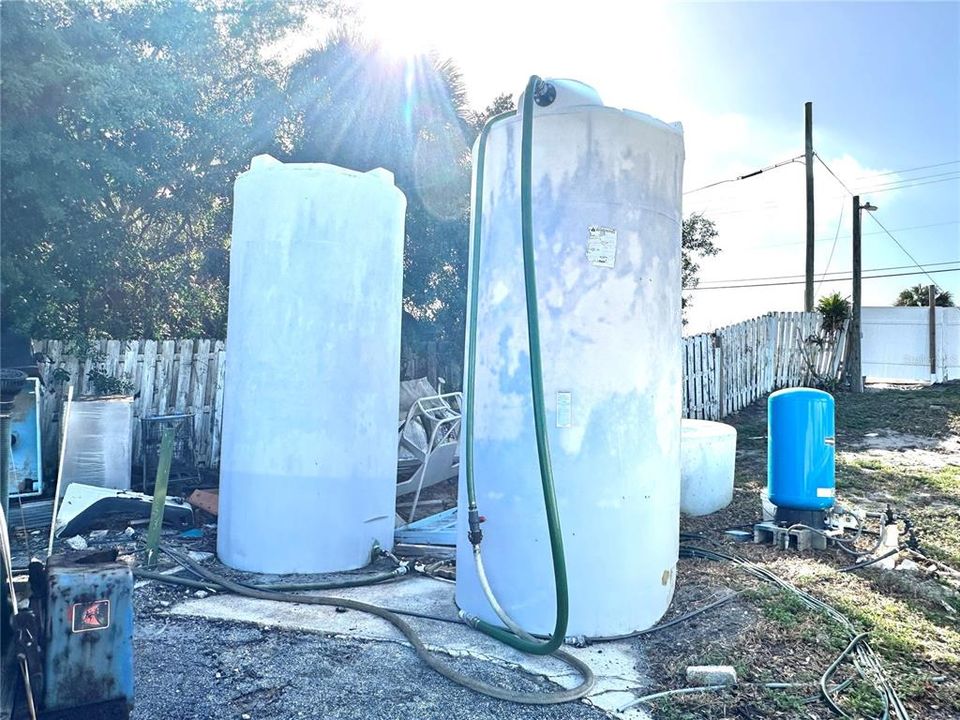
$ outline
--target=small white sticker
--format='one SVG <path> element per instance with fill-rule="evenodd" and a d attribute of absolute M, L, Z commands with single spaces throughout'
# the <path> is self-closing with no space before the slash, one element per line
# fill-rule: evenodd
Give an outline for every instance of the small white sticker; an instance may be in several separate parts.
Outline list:
<path fill-rule="evenodd" d="M 567 428 L 572 426 L 572 392 L 557 392 L 557 418 L 556 423 L 558 428 Z"/>
<path fill-rule="evenodd" d="M 588 239 L 586 253 L 587 260 L 594 266 L 611 268 L 615 267 L 617 244 L 617 230 L 599 226 L 590 226 L 588 230 Z"/>
<path fill-rule="evenodd" d="M 835 493 L 834 488 L 817 488 L 816 493 L 817 497 L 824 498 L 830 498 L 834 497 Z"/>

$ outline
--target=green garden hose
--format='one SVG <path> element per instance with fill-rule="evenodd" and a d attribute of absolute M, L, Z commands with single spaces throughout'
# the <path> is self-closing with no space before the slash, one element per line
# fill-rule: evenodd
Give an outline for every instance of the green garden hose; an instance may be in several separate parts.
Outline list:
<path fill-rule="evenodd" d="M 349 609 L 377 616 L 390 623 L 401 632 L 424 663 L 446 678 L 464 687 L 491 697 L 515 703 L 537 705 L 558 704 L 577 700 L 585 696 L 594 685 L 595 678 L 590 668 L 582 660 L 561 651 L 555 652 L 552 656 L 569 666 L 583 677 L 583 682 L 574 688 L 551 691 L 517 691 L 496 687 L 457 670 L 452 664 L 427 648 L 414 629 L 396 612 L 386 608 L 344 597 L 293 594 L 281 591 L 260 589 L 238 583 L 215 573 L 177 551 L 161 544 L 159 549 L 176 562 L 203 580 L 206 585 L 245 597 L 307 605 L 315 605 Z M 184 585 L 186 579 L 160 575 L 157 580 Z"/>
<path fill-rule="evenodd" d="M 562 536 L 551 463 L 544 398 L 538 311 L 532 209 L 532 158 L 534 98 L 547 85 L 536 75 L 530 77 L 524 96 L 521 137 L 521 231 L 532 401 L 541 481 L 549 535 L 556 595 L 556 623 L 552 633 L 545 642 L 538 641 L 527 634 L 514 633 L 477 618 L 466 618 L 472 626 L 510 646 L 527 653 L 545 655 L 553 653 L 563 644 L 567 627 L 569 611 L 568 587 Z M 493 117 L 482 130 L 478 146 L 470 291 L 469 348 L 466 379 L 466 433 L 465 453 L 469 538 L 479 561 L 479 548 L 482 537 L 475 485 L 473 444 L 479 266 L 481 237 L 484 160 L 488 133 L 493 124 L 514 113 Z"/>

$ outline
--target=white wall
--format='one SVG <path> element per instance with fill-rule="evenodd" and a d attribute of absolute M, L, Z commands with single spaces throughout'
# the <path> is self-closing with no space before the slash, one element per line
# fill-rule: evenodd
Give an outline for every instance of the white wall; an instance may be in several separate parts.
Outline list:
<path fill-rule="evenodd" d="M 889 380 L 942 381 L 960 378 L 960 307 L 936 308 L 936 374 L 932 377 L 929 370 L 929 307 L 864 307 L 861 314 L 862 336 L 862 372 L 870 380 Z"/>

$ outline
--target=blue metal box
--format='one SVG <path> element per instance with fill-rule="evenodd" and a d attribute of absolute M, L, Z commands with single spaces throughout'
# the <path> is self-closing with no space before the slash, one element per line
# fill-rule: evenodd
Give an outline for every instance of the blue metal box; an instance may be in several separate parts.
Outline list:
<path fill-rule="evenodd" d="M 103 562 L 95 554 L 54 555 L 47 562 L 46 585 L 44 679 L 41 707 L 46 712 L 70 709 L 81 717 L 92 717 L 94 705 L 102 715 L 101 705 L 109 705 L 115 708 L 110 717 L 129 712 L 134 700 L 133 631 L 133 581 L 131 569 L 122 562 Z"/>
<path fill-rule="evenodd" d="M 40 425 L 40 386 L 37 378 L 28 378 L 25 387 L 15 398 L 11 409 L 10 466 L 10 497 L 27 497 L 40 495 L 43 490 L 43 476 Z"/>
<path fill-rule="evenodd" d="M 835 436 L 834 398 L 826 392 L 807 388 L 789 388 L 770 394 L 768 401 L 768 492 L 771 502 L 780 508 L 815 511 L 833 507 L 835 494 Z"/>

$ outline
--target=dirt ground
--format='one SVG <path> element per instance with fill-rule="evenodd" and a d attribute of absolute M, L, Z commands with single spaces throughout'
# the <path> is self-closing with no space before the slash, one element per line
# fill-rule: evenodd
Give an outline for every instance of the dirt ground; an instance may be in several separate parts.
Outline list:
<path fill-rule="evenodd" d="M 840 503 L 878 513 L 888 506 L 909 517 L 916 529 L 921 555 L 901 552 L 899 569 L 885 571 L 874 566 L 851 572 L 836 572 L 855 561 L 838 550 L 802 553 L 731 541 L 721 530 L 754 523 L 760 510 L 759 494 L 766 482 L 766 403 L 761 401 L 725 420 L 739 429 L 735 495 L 729 508 L 705 518 L 684 518 L 681 528 L 764 566 L 846 614 L 860 630 L 871 632 L 869 641 L 881 657 L 888 677 L 914 718 L 960 718 L 960 593 L 960 576 L 949 568 L 960 568 L 960 383 L 910 389 L 869 389 L 863 395 L 837 394 L 837 492 Z M 836 716 L 819 700 L 806 702 L 817 695 L 816 681 L 850 639 L 832 620 L 809 610 L 792 596 L 746 576 L 734 566 L 703 560 L 681 560 L 681 581 L 742 590 L 734 604 L 709 614 L 714 619 L 686 625 L 683 633 L 652 642 L 650 657 L 664 689 L 684 686 L 683 669 L 687 664 L 721 662 L 734 665 L 746 683 L 791 682 L 807 684 L 788 689 L 765 689 L 743 683 L 737 692 L 671 699 L 660 704 L 658 718 L 824 718 Z M 853 717 L 873 717 L 883 710 L 871 685 L 857 681 L 840 695 L 840 706 Z M 838 680 L 853 674 L 849 663 L 842 664 Z M 858 545 L 867 550 L 876 537 L 867 534 Z M 880 529 L 876 519 L 870 529 Z"/>
<path fill-rule="evenodd" d="M 772 571 L 841 611 L 862 631 L 867 631 L 889 678 L 915 719 L 943 720 L 960 717 L 960 577 L 949 568 L 960 568 L 960 383 L 925 388 L 869 390 L 861 395 L 837 394 L 837 481 L 839 501 L 861 509 L 881 512 L 888 504 L 912 520 L 923 556 L 902 552 L 899 570 L 869 568 L 840 574 L 853 560 L 838 550 L 798 553 L 731 539 L 725 529 L 750 528 L 760 515 L 760 492 L 766 484 L 766 402 L 758 402 L 726 420 L 738 429 L 736 484 L 732 505 L 707 517 L 682 519 L 683 542 L 736 553 Z M 736 598 L 689 620 L 631 641 L 653 684 L 637 694 L 686 687 L 685 667 L 695 664 L 728 664 L 736 667 L 740 683 L 734 690 L 664 698 L 644 705 L 659 720 L 794 718 L 812 720 L 836 717 L 818 696 L 818 679 L 850 639 L 832 619 L 807 609 L 795 596 L 751 577 L 730 563 L 684 558 L 679 562 L 677 592 L 663 623 L 736 592 Z M 292 633 L 263 635 L 245 626 L 171 618 L 170 607 L 196 597 L 196 590 L 151 583 L 137 585 L 136 601 L 138 717 L 160 717 L 183 702 L 184 717 L 311 717 L 312 670 L 320 663 L 327 678 L 339 677 L 323 716 L 378 717 L 377 705 L 350 704 L 352 677 L 359 683 L 365 673 L 360 665 L 354 675 L 338 671 L 339 641 L 308 642 Z M 476 698 L 420 667 L 411 654 L 390 689 L 403 695 L 406 680 L 415 682 L 422 691 L 390 717 L 452 717 L 474 706 L 482 717 L 511 716 L 509 706 Z M 840 705 L 850 717 L 876 717 L 883 710 L 870 683 L 856 681 L 839 694 Z M 456 486 L 451 482 L 426 490 L 417 517 L 437 512 L 456 503 Z M 207 516 L 202 539 L 186 540 L 167 530 L 166 541 L 201 554 L 215 551 L 215 524 Z M 91 544 L 119 545 L 122 553 L 139 558 L 141 537 L 126 537 L 119 527 Z M 597 710 L 574 706 L 544 715 L 524 708 L 525 717 L 597 717 Z M 216 686 L 223 683 L 223 656 L 230 672 L 247 673 L 231 680 L 226 704 Z M 282 660 L 298 670 L 287 683 L 273 683 L 282 667 L 268 658 Z M 855 675 L 847 661 L 838 669 L 837 682 Z M 211 556 L 197 555 L 220 572 L 227 571 Z M 31 545 L 40 545 L 47 532 L 34 531 Z M 340 702 L 354 714 L 330 713 Z M 184 641 L 190 651 L 171 664 Z M 875 537 L 865 534 L 859 547 L 867 549 Z M 388 648 L 401 662 L 408 650 Z M 786 688 L 765 688 L 764 683 L 792 683 Z M 458 693 L 461 704 L 445 704 Z"/>

